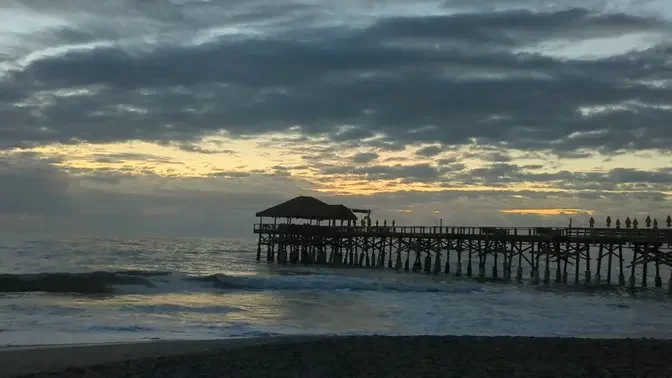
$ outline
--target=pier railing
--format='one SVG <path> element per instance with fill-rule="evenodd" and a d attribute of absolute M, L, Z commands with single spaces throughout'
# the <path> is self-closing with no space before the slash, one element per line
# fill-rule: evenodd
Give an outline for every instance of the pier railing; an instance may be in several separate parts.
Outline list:
<path fill-rule="evenodd" d="M 374 226 L 338 226 L 295 224 L 254 224 L 254 233 L 274 233 L 278 234 L 304 232 L 322 234 L 361 234 L 393 236 L 403 236 L 454 235 L 503 237 L 512 236 L 533 236 L 553 239 L 558 237 L 573 240 L 583 240 L 612 239 L 616 242 L 668 243 L 672 243 L 672 229 L 655 229 L 647 228 L 643 229 L 625 228 L 598 228 L 584 227 L 580 228 L 566 227 L 562 228 L 556 227 L 485 227 L 463 226 Z"/>
<path fill-rule="evenodd" d="M 254 232 L 280 233 L 302 229 L 309 230 L 321 230 L 342 233 L 375 233 L 398 234 L 418 234 L 422 235 L 441 234 L 480 234 L 503 235 L 544 235 L 549 233 L 562 234 L 564 233 L 565 228 L 532 227 L 485 227 L 463 226 L 375 226 L 335 226 L 319 225 L 297 224 L 254 224 Z"/>
<path fill-rule="evenodd" d="M 672 229 L 655 229 L 649 228 L 643 229 L 625 228 L 566 228 L 565 235 L 571 238 L 591 238 L 595 239 L 602 238 L 607 238 L 620 239 L 635 242 L 640 242 L 649 244 L 658 242 L 663 243 L 672 243 Z"/>

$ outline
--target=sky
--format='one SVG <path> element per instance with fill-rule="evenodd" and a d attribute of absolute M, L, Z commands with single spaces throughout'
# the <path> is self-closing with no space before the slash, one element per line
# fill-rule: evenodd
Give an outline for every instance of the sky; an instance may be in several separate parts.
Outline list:
<path fill-rule="evenodd" d="M 124 235 L 252 237 L 253 213 L 299 195 L 311 195 L 328 202 L 373 210 L 372 219 L 407 225 L 434 225 L 549 226 L 585 225 L 591 216 L 602 226 L 606 217 L 643 219 L 648 215 L 661 222 L 672 212 L 672 4 L 666 0 L 566 0 L 559 5 L 539 0 L 438 1 L 412 0 L 275 1 L 267 0 L 3 0 L 0 11 L 0 230 Z"/>

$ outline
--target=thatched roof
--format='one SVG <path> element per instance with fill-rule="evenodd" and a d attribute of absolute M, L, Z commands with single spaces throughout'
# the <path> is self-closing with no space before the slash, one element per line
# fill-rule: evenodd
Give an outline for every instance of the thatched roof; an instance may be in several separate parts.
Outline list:
<path fill-rule="evenodd" d="M 356 215 L 348 208 L 345 206 L 341 204 L 337 205 L 328 205 L 332 208 L 333 218 L 331 219 L 344 220 L 351 220 L 355 221 L 358 219 Z"/>
<path fill-rule="evenodd" d="M 257 217 L 290 218 L 323 220 L 357 220 L 357 217 L 346 207 L 342 205 L 330 205 L 313 197 L 304 196 L 300 196 L 257 213 L 256 214 Z"/>

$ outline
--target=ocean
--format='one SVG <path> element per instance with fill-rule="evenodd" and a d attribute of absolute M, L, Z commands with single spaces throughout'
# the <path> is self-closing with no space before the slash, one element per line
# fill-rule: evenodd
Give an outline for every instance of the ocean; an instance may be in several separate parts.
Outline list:
<path fill-rule="evenodd" d="M 532 286 L 524 283 L 479 282 L 471 278 L 365 269 L 287 266 L 255 261 L 256 245 L 251 241 L 198 238 L 173 239 L 165 238 L 38 237 L 23 235 L 3 235 L 0 241 L 0 346 L 183 339 L 210 339 L 284 335 L 484 335 L 672 338 L 672 302 L 667 294 L 652 289 L 648 295 L 635 295 L 625 290 L 587 290 L 570 286 Z"/>

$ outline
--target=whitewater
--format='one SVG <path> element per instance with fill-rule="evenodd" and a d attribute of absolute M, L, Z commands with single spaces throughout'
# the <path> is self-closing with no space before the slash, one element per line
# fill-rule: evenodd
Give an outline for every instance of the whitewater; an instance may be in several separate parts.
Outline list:
<path fill-rule="evenodd" d="M 8 347 L 24 345 L 184 339 L 211 339 L 282 335 L 484 335 L 672 338 L 672 302 L 667 294 L 654 292 L 639 296 L 623 290 L 584 290 L 574 287 L 538 287 L 522 283 L 478 282 L 471 278 L 364 269 L 313 267 L 256 263 L 254 242 L 222 239 L 121 238 L 3 235 L 0 239 L 0 346 Z"/>

